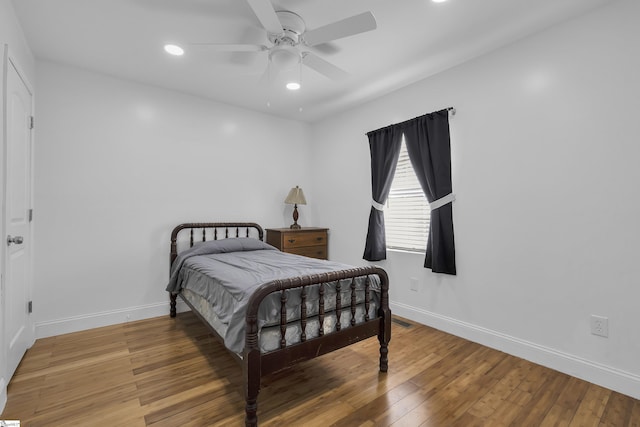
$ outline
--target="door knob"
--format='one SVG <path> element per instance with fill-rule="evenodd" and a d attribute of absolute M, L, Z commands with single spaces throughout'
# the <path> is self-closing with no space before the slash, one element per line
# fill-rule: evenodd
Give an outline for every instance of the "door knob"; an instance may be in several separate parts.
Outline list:
<path fill-rule="evenodd" d="M 7 244 L 9 247 L 12 243 L 15 244 L 22 244 L 23 242 L 23 237 L 21 236 L 13 236 L 8 235 L 7 238 Z"/>

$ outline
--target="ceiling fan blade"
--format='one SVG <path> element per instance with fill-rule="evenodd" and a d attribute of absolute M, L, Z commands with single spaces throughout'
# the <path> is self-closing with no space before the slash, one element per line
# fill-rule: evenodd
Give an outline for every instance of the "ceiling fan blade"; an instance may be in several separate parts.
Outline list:
<path fill-rule="evenodd" d="M 205 47 L 209 49 L 221 52 L 259 52 L 267 50 L 269 48 L 263 45 L 243 44 L 229 44 L 207 43 L 192 43 L 189 45 L 196 46 L 200 46 Z"/>
<path fill-rule="evenodd" d="M 310 52 L 304 52 L 302 55 L 302 63 L 307 66 L 311 68 L 321 74 L 333 80 L 341 80 L 347 78 L 349 75 L 349 73 L 334 65 L 314 54 Z"/>
<path fill-rule="evenodd" d="M 270 0 L 247 0 L 247 1 L 264 28 L 271 34 L 283 34 L 283 28 Z"/>
<path fill-rule="evenodd" d="M 364 13 L 347 18 L 318 28 L 304 33 L 303 38 L 307 45 L 312 46 L 346 37 L 364 32 L 370 31 L 377 28 L 377 24 L 375 18 L 371 12 L 364 12 Z"/>

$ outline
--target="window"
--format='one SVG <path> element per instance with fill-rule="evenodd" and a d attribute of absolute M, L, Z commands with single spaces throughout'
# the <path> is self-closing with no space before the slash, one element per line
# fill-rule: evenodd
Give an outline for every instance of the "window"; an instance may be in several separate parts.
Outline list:
<path fill-rule="evenodd" d="M 430 223 L 430 207 L 416 176 L 408 156 L 406 146 L 403 138 L 399 157 L 385 211 L 385 222 L 386 244 L 388 249 L 398 249 L 425 253 Z"/>

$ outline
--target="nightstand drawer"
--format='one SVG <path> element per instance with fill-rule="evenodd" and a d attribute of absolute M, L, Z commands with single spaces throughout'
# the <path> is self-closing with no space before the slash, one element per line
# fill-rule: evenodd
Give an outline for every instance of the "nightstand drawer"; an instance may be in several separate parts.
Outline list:
<path fill-rule="evenodd" d="M 287 250 L 288 253 L 300 255 L 308 257 L 323 259 L 327 259 L 327 250 L 326 246 L 309 246 L 305 247 L 293 248 Z"/>
<path fill-rule="evenodd" d="M 328 259 L 328 229 L 324 228 L 306 227 L 298 229 L 283 228 L 277 229 L 266 229 L 266 242 L 284 252 L 315 258 L 324 259 Z"/>
<path fill-rule="evenodd" d="M 320 232 L 284 233 L 282 243 L 284 248 L 292 248 L 310 246 L 326 246 L 326 240 L 327 233 L 323 231 Z"/>

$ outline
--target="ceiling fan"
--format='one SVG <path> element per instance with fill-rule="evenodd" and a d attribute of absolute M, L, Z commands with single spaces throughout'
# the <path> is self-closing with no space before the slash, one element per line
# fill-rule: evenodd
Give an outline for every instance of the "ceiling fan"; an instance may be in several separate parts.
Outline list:
<path fill-rule="evenodd" d="M 366 12 L 346 18 L 312 30 L 308 30 L 302 17 L 291 11 L 276 11 L 269 0 L 246 0 L 267 32 L 268 40 L 272 42 L 270 46 L 255 44 L 232 44 L 200 43 L 218 51 L 229 52 L 268 52 L 268 66 L 262 79 L 272 77 L 288 69 L 299 68 L 301 64 L 310 68 L 330 79 L 339 80 L 347 77 L 348 73 L 317 55 L 309 50 L 310 47 L 376 29 L 376 20 L 371 12 Z M 299 80 L 291 85 L 287 84 L 288 89 L 296 89 L 300 87 Z"/>

